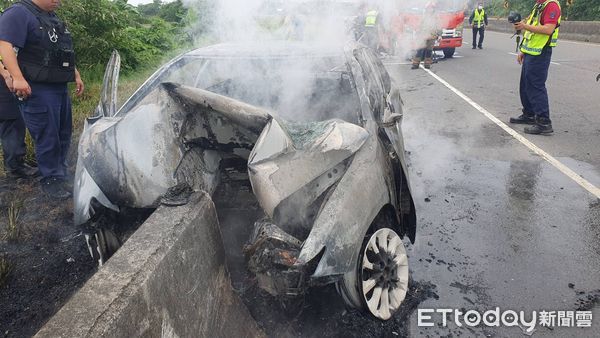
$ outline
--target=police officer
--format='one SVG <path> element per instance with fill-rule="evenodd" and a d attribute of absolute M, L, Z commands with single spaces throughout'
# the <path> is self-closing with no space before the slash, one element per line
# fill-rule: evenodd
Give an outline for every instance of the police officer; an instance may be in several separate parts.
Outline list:
<path fill-rule="evenodd" d="M 12 78 L 0 60 L 0 74 L 4 80 L 0 79 L 0 138 L 2 145 L 5 172 L 8 177 L 17 178 L 28 178 L 36 175 L 37 170 L 29 166 L 23 161 L 26 153 L 25 136 L 25 125 L 18 107 L 15 96 L 12 92 Z"/>
<path fill-rule="evenodd" d="M 54 198 L 66 198 L 71 195 L 64 183 L 67 173 L 67 157 L 71 139 L 72 127 L 71 102 L 67 90 L 67 82 L 76 81 L 76 95 L 81 95 L 85 87 L 75 66 L 75 58 L 71 35 L 64 23 L 58 18 L 54 11 L 60 6 L 60 0 L 21 0 L 6 10 L 0 19 L 0 54 L 13 79 L 14 91 L 20 101 L 20 106 L 25 123 L 34 141 L 39 171 L 43 177 L 41 181 L 43 192 Z"/>
<path fill-rule="evenodd" d="M 477 8 L 472 13 L 469 19 L 469 24 L 472 25 L 473 38 L 472 49 L 476 49 L 476 46 L 480 49 L 482 49 L 482 45 L 484 38 L 484 34 L 485 28 L 488 24 L 487 14 L 486 14 L 482 3 L 480 2 Z M 477 35 L 479 32 L 479 42 L 476 44 L 477 40 Z"/>
<path fill-rule="evenodd" d="M 515 24 L 515 29 L 524 31 L 523 39 L 517 59 L 522 68 L 520 83 L 520 97 L 523 108 L 520 117 L 510 118 L 510 123 L 527 124 L 533 125 L 524 129 L 525 133 L 534 134 L 551 134 L 553 130 L 549 114 L 549 108 L 548 97 L 545 83 L 547 79 L 553 49 L 557 44 L 561 15 L 561 9 L 558 0 L 537 0 L 531 13 L 527 20 Z"/>

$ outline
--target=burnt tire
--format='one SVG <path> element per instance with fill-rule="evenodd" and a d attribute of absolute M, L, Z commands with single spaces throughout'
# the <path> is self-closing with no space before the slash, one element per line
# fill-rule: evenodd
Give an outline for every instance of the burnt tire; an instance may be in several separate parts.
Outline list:
<path fill-rule="evenodd" d="M 97 229 L 94 233 L 85 235 L 87 245 L 93 260 L 98 263 L 98 266 L 102 266 L 121 246 L 122 244 L 115 232 L 109 229 Z"/>
<path fill-rule="evenodd" d="M 383 227 L 366 236 L 357 261 L 353 270 L 345 275 L 337 284 L 338 291 L 347 305 L 360 310 L 375 318 L 382 320 L 389 320 L 399 308 L 406 296 L 408 288 L 408 258 L 402 240 L 392 228 Z"/>
<path fill-rule="evenodd" d="M 452 58 L 454 56 L 455 52 L 455 48 L 444 48 L 443 51 L 444 57 L 447 58 Z"/>

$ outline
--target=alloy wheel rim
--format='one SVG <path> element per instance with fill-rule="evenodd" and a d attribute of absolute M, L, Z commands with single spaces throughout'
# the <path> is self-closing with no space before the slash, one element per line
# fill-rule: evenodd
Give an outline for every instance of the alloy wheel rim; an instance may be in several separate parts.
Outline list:
<path fill-rule="evenodd" d="M 374 316 L 380 319 L 385 320 L 389 319 L 398 309 L 405 298 L 408 287 L 408 260 L 402 240 L 392 229 L 384 228 L 377 231 L 371 235 L 362 255 L 362 263 L 360 273 L 361 280 L 360 289 L 364 302 L 370 313 Z"/>

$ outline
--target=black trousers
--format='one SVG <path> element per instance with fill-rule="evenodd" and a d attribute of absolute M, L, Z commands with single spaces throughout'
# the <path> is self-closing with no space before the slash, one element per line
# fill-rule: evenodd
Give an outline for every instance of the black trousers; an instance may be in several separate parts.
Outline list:
<path fill-rule="evenodd" d="M 24 157 L 26 153 L 25 136 L 25 123 L 20 115 L 15 119 L 0 120 L 0 139 L 2 144 L 2 148 L 4 156 L 4 167 L 8 170 L 14 170 L 23 165 Z"/>
<path fill-rule="evenodd" d="M 552 55 L 552 47 L 544 47 L 541 54 L 536 56 L 525 54 L 524 57 L 520 81 L 520 97 L 524 113 L 531 115 L 535 115 L 539 117 L 550 118 L 549 111 L 549 101 L 545 83 L 547 79 Z"/>
<path fill-rule="evenodd" d="M 475 46 L 481 47 L 484 39 L 484 33 L 485 29 L 484 26 L 478 27 L 480 28 L 473 27 L 473 47 L 477 47 Z M 476 43 L 477 37 L 477 33 L 479 32 L 479 41 L 477 45 Z"/>

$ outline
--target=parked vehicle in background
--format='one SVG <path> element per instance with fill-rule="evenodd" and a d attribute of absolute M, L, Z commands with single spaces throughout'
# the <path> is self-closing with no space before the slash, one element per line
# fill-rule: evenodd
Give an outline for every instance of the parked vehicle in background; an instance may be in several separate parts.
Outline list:
<path fill-rule="evenodd" d="M 441 50 L 446 58 L 450 58 L 454 55 L 456 48 L 461 47 L 463 42 L 463 34 L 465 14 L 464 13 L 464 1 L 460 0 L 442 0 L 435 3 L 435 20 L 439 28 L 438 33 L 438 38 L 433 50 Z M 390 43 L 393 47 L 393 53 L 397 55 L 403 52 L 405 53 L 418 49 L 420 44 L 426 39 L 429 32 L 422 32 L 422 23 L 424 19 L 424 4 L 427 2 L 416 2 L 417 6 L 408 6 L 400 8 L 397 14 L 392 18 L 391 22 Z"/>

